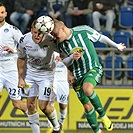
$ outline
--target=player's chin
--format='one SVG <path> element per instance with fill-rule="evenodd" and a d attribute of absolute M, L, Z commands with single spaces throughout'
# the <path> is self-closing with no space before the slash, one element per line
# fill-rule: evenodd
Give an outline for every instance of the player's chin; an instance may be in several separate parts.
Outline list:
<path fill-rule="evenodd" d="M 36 42 L 34 43 L 38 43 L 37 44 L 41 42 L 41 40 L 37 39 L 33 40 Z"/>

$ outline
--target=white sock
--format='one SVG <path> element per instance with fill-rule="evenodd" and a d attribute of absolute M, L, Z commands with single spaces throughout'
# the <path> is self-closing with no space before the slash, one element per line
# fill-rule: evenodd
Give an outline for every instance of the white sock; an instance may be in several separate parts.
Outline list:
<path fill-rule="evenodd" d="M 59 116 L 59 123 L 61 123 L 63 125 L 64 122 L 67 114 L 67 108 L 63 109 L 65 110 L 60 109 Z"/>
<path fill-rule="evenodd" d="M 28 115 L 29 122 L 32 130 L 32 133 L 40 133 L 39 120 L 39 115 L 37 111 L 36 113 L 32 115 Z"/>
<path fill-rule="evenodd" d="M 29 110 L 25 111 L 26 116 L 28 116 L 28 111 Z"/>
<path fill-rule="evenodd" d="M 52 124 L 55 131 L 59 130 L 60 128 L 60 127 L 57 117 L 55 108 L 54 110 L 48 117 L 49 120 Z"/>
<path fill-rule="evenodd" d="M 49 119 L 48 120 L 48 127 L 52 127 L 53 129 L 53 126 Z M 50 104 L 53 108 L 54 106 L 54 102 L 51 102 Z"/>
<path fill-rule="evenodd" d="M 48 127 L 52 127 L 53 129 L 53 126 L 51 122 L 50 122 L 48 118 Z"/>

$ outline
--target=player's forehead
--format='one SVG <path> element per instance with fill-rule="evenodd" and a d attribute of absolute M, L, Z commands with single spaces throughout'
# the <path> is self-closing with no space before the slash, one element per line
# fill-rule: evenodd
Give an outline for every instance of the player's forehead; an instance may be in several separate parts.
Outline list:
<path fill-rule="evenodd" d="M 31 30 L 33 35 L 40 36 L 44 36 L 45 34 L 41 32 L 41 31 L 34 27 L 33 26 L 32 30 Z"/>
<path fill-rule="evenodd" d="M 4 6 L 0 6 L 0 13 L 2 13 L 6 12 L 6 10 Z"/>

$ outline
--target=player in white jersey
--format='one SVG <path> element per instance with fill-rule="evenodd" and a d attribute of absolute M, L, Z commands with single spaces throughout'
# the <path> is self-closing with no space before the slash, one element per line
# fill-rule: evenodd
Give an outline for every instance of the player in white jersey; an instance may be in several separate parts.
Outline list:
<path fill-rule="evenodd" d="M 54 72 L 54 77 L 53 88 L 54 92 L 51 96 L 52 102 L 51 100 L 51 105 L 54 106 L 54 103 L 55 101 L 59 103 L 59 121 L 62 132 L 63 132 L 62 128 L 67 114 L 67 107 L 69 92 L 68 74 L 68 70 L 64 63 L 62 61 L 58 53 L 56 52 L 54 52 L 54 53 L 56 57 L 55 63 L 56 65 Z M 46 133 L 51 133 L 53 129 L 52 127 L 53 127 L 49 121 L 48 120 L 49 124 L 49 127 Z"/>
<path fill-rule="evenodd" d="M 18 76 L 17 63 L 16 44 L 19 40 L 22 35 L 21 31 L 17 28 L 12 25 L 8 24 L 5 20 L 7 14 L 5 6 L 1 3 L 0 4 L 0 93 L 4 87 L 7 91 L 12 101 L 12 103 L 14 107 L 19 109 L 25 112 L 27 111 L 27 107 L 26 102 L 25 102 L 21 100 L 20 91 L 18 87 L 17 88 L 18 82 Z"/>
<path fill-rule="evenodd" d="M 18 62 L 19 82 L 19 87 L 24 88 L 26 84 L 29 84 L 30 88 L 28 89 L 24 89 L 27 95 L 28 116 L 30 124 L 31 124 L 32 132 L 35 133 L 40 133 L 39 122 L 39 115 L 37 111 L 35 106 L 36 104 L 36 99 L 38 96 L 38 103 L 39 107 L 41 110 L 48 118 L 52 124 L 54 128 L 53 133 L 60 132 L 60 126 L 56 115 L 56 111 L 54 107 L 49 104 L 48 104 L 50 100 L 50 96 L 53 91 L 52 86 L 53 86 L 54 70 L 55 65 L 54 61 L 55 59 L 54 54 L 53 54 L 55 49 L 56 51 L 56 46 L 52 40 L 51 36 L 42 34 L 40 31 L 35 28 L 36 20 L 32 23 L 31 30 L 32 31 L 26 34 L 21 38 L 17 48 L 20 51 L 18 55 Z M 26 67 L 27 67 L 25 76 L 24 80 L 23 77 L 25 64 L 26 62 Z"/>
<path fill-rule="evenodd" d="M 56 101 L 63 104 L 67 104 L 69 91 L 68 76 L 68 72 L 67 68 L 63 62 L 58 58 L 58 62 L 56 59 L 56 63 L 55 61 L 56 64 L 54 76 L 53 88 L 54 88 L 55 95 Z M 57 57 L 55 58 L 57 59 Z"/>

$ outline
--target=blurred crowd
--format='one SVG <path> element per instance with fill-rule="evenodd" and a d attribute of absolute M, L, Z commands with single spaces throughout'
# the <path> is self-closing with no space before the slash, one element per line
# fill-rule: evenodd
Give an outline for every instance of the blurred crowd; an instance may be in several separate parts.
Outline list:
<path fill-rule="evenodd" d="M 127 4 L 125 0 L 110 0 L 112 1 L 104 0 L 0 0 L 7 8 L 8 15 L 6 20 L 7 22 L 16 26 L 24 33 L 28 32 L 32 21 L 40 16 L 44 15 L 48 15 L 52 17 L 60 20 L 64 22 L 69 28 L 80 25 L 88 25 L 93 28 L 100 32 L 104 30 L 110 33 L 112 32 L 112 28 L 119 28 L 118 19 L 119 12 L 120 8 L 126 4 Z"/>

